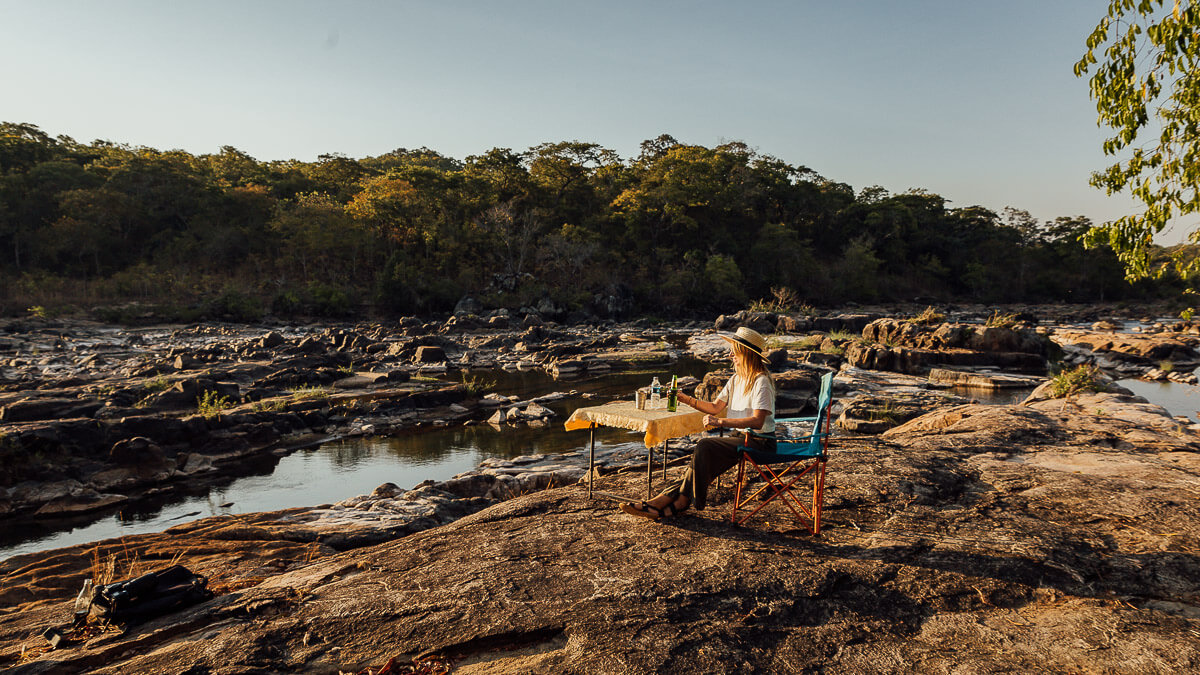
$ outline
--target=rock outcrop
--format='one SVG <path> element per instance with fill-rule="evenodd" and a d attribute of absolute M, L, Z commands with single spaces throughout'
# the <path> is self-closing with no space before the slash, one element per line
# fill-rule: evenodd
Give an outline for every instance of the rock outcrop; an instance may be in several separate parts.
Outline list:
<path fill-rule="evenodd" d="M 1031 330 L 948 323 L 929 325 L 894 319 L 886 318 L 874 321 L 863 329 L 863 341 L 851 345 L 846 352 L 846 362 L 855 367 L 874 370 L 887 370 L 912 374 L 924 374 L 935 368 L 967 369 L 984 367 L 1013 372 L 1041 374 L 1046 372 L 1051 343 L 1043 336 Z"/>
<path fill-rule="evenodd" d="M 157 672 L 186 666 L 194 672 L 356 672 L 368 666 L 434 664 L 464 673 L 832 672 L 1192 672 L 1200 668 L 1200 508 L 1194 496 L 1200 480 L 1200 438 L 1157 407 L 1125 394 L 1103 393 L 1005 406 L 960 405 L 919 417 L 878 436 L 834 439 L 829 466 L 824 531 L 814 539 L 796 527 L 787 512 L 773 507 L 743 528 L 727 523 L 728 481 L 714 493 L 710 509 L 660 523 L 628 517 L 578 486 L 557 487 L 514 497 L 449 523 L 376 545 L 340 553 L 321 543 L 272 539 L 262 524 L 221 519 L 163 538 L 154 559 L 172 559 L 219 576 L 215 599 L 121 633 L 102 633 L 42 654 L 37 629 L 67 616 L 87 549 L 48 553 L 0 564 L 0 637 L 7 646 L 0 656 L 16 672 Z M 605 491 L 638 494 L 642 475 L 610 473 L 600 479 Z"/>
<path fill-rule="evenodd" d="M 1200 352 L 1196 347 L 1196 338 L 1180 332 L 1164 332 L 1143 334 L 1057 329 L 1050 334 L 1050 338 L 1066 352 L 1065 360 L 1069 363 L 1094 365 L 1108 371 L 1128 376 L 1141 376 L 1153 370 L 1168 370 L 1186 374 L 1200 367 Z"/>

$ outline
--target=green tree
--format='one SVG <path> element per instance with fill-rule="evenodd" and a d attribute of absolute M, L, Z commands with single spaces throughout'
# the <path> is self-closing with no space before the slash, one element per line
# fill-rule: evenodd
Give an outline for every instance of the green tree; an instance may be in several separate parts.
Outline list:
<path fill-rule="evenodd" d="M 705 264 L 704 273 L 710 288 L 712 301 L 718 306 L 732 306 L 738 304 L 744 304 L 747 298 L 744 290 L 742 273 L 731 256 L 717 254 L 709 256 Z"/>
<path fill-rule="evenodd" d="M 278 275 L 286 283 L 290 281 L 330 283 L 344 283 L 354 280 L 369 246 L 368 234 L 360 228 L 335 198 L 324 193 L 307 193 L 278 203 L 269 224 L 270 231 L 276 235 L 280 244 L 276 260 L 279 266 Z"/>
<path fill-rule="evenodd" d="M 747 272 L 753 284 L 751 291 L 756 297 L 763 296 L 773 287 L 786 287 L 799 291 L 802 297 L 815 300 L 825 289 L 822 276 L 817 268 L 816 260 L 807 244 L 798 237 L 794 230 L 781 223 L 763 225 L 751 250 Z"/>
<path fill-rule="evenodd" d="M 1169 10 L 1161 0 L 1110 0 L 1107 14 L 1087 39 L 1085 54 L 1075 66 L 1076 77 L 1090 73 L 1090 90 L 1099 114 L 1098 124 L 1113 133 L 1103 144 L 1104 153 L 1119 159 L 1111 166 L 1092 175 L 1091 184 L 1111 195 L 1126 191 L 1141 204 L 1141 211 L 1091 229 L 1084 238 L 1089 245 L 1108 243 L 1125 266 L 1128 279 L 1138 279 L 1152 274 L 1149 255 L 1154 234 L 1161 232 L 1172 218 L 1200 211 L 1200 52 L 1200 5 L 1190 0 L 1175 0 Z M 1200 242 L 1200 229 L 1189 234 L 1192 242 Z M 1134 142 L 1147 135 L 1142 146 Z"/>
<path fill-rule="evenodd" d="M 849 241 L 839 265 L 838 278 L 845 299 L 858 300 L 873 300 L 878 297 L 880 284 L 879 274 L 883 261 L 876 255 L 875 242 L 868 236 L 862 236 Z"/>

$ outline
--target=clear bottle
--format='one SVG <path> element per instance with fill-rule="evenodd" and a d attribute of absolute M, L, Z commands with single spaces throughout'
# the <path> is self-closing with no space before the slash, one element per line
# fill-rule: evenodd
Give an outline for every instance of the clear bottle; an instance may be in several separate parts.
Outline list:
<path fill-rule="evenodd" d="M 667 398 L 667 410 L 674 413 L 677 409 L 678 397 L 678 391 L 677 376 L 673 375 Z"/>
<path fill-rule="evenodd" d="M 78 626 L 82 625 L 86 622 L 89 615 L 92 604 L 93 594 L 93 583 L 91 579 L 86 579 L 76 599 L 73 615 L 73 625 Z"/>
<path fill-rule="evenodd" d="M 651 386 L 650 409 L 658 409 L 661 405 L 661 384 L 657 376 L 654 376 Z"/>

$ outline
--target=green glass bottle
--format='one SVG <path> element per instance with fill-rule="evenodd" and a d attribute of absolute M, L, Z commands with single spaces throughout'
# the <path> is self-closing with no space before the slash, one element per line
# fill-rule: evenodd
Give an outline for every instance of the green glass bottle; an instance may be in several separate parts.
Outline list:
<path fill-rule="evenodd" d="M 673 376 L 668 394 L 667 407 L 668 412 L 674 412 L 677 410 L 678 398 L 678 390 L 677 377 Z"/>

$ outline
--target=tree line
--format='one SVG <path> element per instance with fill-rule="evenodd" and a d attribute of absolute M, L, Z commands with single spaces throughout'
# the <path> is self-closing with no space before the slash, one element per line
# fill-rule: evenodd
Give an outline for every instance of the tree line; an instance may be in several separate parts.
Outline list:
<path fill-rule="evenodd" d="M 1079 239 L 1092 225 L 1087 218 L 1063 216 L 1044 223 L 1015 208 L 949 207 L 945 198 L 920 188 L 894 195 L 877 186 L 858 189 L 734 142 L 710 147 L 686 144 L 666 135 L 642 142 L 639 156 L 627 160 L 598 144 L 576 141 L 540 144 L 523 151 L 497 148 L 459 160 L 427 148 L 403 149 L 360 159 L 330 153 L 312 161 L 260 161 L 230 146 L 206 155 L 49 135 L 33 124 L 0 122 L 0 280 L 9 313 L 29 298 L 121 300 L 208 306 L 231 314 L 352 314 L 366 303 L 383 313 L 416 314 L 447 312 L 468 294 L 487 308 L 538 304 L 586 314 L 683 314 L 721 311 L 773 296 L 819 306 L 875 301 L 1090 302 L 1171 293 L 1171 279 L 1127 283 L 1118 260 L 1108 248 L 1084 249 Z"/>

